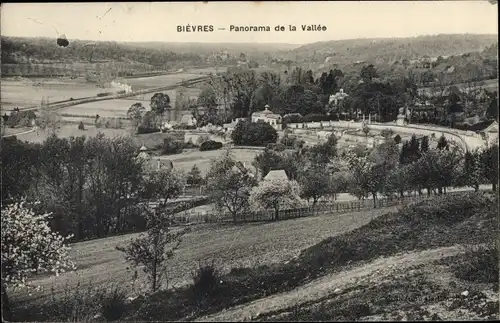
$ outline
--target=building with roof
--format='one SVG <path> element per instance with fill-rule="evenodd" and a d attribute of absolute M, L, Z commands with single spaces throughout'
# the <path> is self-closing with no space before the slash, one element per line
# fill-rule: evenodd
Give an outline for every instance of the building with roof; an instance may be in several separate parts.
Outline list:
<path fill-rule="evenodd" d="M 499 137 L 499 130 L 498 123 L 495 119 L 495 121 L 487 127 L 484 131 L 485 138 L 487 142 L 488 146 L 490 146 L 496 143 L 498 143 Z"/>
<path fill-rule="evenodd" d="M 252 122 L 264 122 L 269 124 L 274 128 L 277 130 L 282 130 L 282 119 L 280 115 L 279 114 L 275 114 L 270 110 L 269 109 L 269 105 L 265 105 L 265 110 L 257 112 L 254 112 L 251 117 Z"/>
<path fill-rule="evenodd" d="M 265 181 L 284 180 L 289 180 L 289 179 L 285 171 L 281 169 L 282 170 L 272 170 L 262 179 Z"/>

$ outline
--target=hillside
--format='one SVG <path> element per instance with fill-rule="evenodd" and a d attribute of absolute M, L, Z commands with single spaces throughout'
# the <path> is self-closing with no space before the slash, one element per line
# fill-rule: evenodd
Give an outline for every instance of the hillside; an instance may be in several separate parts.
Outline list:
<path fill-rule="evenodd" d="M 319 63 L 323 63 L 328 56 L 338 64 L 351 64 L 357 61 L 365 61 L 369 62 L 382 61 L 390 63 L 407 59 L 418 59 L 427 56 L 431 57 L 458 55 L 470 52 L 478 52 L 482 51 L 487 47 L 497 43 L 498 35 L 476 35 L 470 34 L 456 35 L 452 35 L 440 34 L 442 35 L 411 37 L 413 38 L 392 38 L 358 39 L 318 42 L 301 46 L 291 51 L 286 56 L 286 58 L 299 61 L 311 61 Z"/>

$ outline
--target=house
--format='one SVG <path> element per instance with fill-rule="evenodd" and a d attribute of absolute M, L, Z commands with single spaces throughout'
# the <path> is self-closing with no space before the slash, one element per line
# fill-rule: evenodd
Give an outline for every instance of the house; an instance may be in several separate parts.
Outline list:
<path fill-rule="evenodd" d="M 265 105 L 265 110 L 257 112 L 254 112 L 251 117 L 253 123 L 254 122 L 264 122 L 269 124 L 274 128 L 277 130 L 282 130 L 282 119 L 280 115 L 276 114 L 275 114 L 270 110 L 269 109 L 269 105 Z"/>
<path fill-rule="evenodd" d="M 262 179 L 265 181 L 283 180 L 287 180 L 288 181 L 289 179 L 285 171 L 283 170 L 272 170 Z"/>
<path fill-rule="evenodd" d="M 498 143 L 499 135 L 499 130 L 498 123 L 499 122 L 495 121 L 493 123 L 484 130 L 485 138 L 487 141 L 488 145 L 492 145 L 496 143 Z"/>
<path fill-rule="evenodd" d="M 340 89 L 340 91 L 333 95 L 330 95 L 329 100 L 329 104 L 333 104 L 335 106 L 339 106 L 340 103 L 344 101 L 343 100 L 349 96 L 347 93 L 345 93 L 343 89 Z"/>
<path fill-rule="evenodd" d="M 235 118 L 237 119 L 233 119 L 232 122 L 223 124 L 223 130 L 227 133 L 231 133 L 234 129 L 240 120 L 241 121 L 245 120 L 245 118 Z"/>

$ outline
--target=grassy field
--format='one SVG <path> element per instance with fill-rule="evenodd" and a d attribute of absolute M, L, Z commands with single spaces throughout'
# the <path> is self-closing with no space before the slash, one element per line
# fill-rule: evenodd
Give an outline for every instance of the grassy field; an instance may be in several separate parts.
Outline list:
<path fill-rule="evenodd" d="M 207 151 L 191 150 L 187 150 L 181 154 L 157 157 L 161 159 L 168 159 L 172 161 L 175 169 L 185 172 L 188 172 L 195 164 L 199 168 L 202 175 L 205 175 L 210 167 L 212 160 L 223 155 L 225 152 L 224 148 L 219 150 Z M 249 168 L 256 155 L 261 151 L 254 149 L 233 149 L 231 153 L 234 159 L 245 163 Z"/>
<path fill-rule="evenodd" d="M 199 261 L 208 259 L 213 260 L 226 271 L 234 267 L 250 267 L 287 261 L 299 254 L 301 250 L 317 243 L 323 239 L 349 231 L 366 224 L 372 219 L 386 213 L 387 209 L 376 210 L 331 216 L 320 216 L 263 224 L 247 224 L 239 226 L 228 225 L 224 226 L 205 225 L 196 227 L 188 234 L 184 238 L 179 249 L 171 260 L 171 264 L 168 276 L 170 281 L 169 286 L 181 286 L 191 282 L 191 273 L 197 266 Z M 62 292 L 65 286 L 76 286 L 78 282 L 85 284 L 91 283 L 98 285 L 115 283 L 121 284 L 133 294 L 141 289 L 142 277 L 134 287 L 131 278 L 132 272 L 127 270 L 128 265 L 123 258 L 123 254 L 115 249 L 116 246 L 127 242 L 137 234 L 133 234 L 73 244 L 71 253 L 79 268 L 76 272 L 66 273 L 58 277 L 42 277 L 33 281 L 45 288 L 43 292 L 34 292 L 31 297 L 36 298 L 49 294 L 52 285 L 56 292 Z M 23 299 L 31 298 L 25 294 L 18 294 L 14 291 L 12 295 Z"/>
<path fill-rule="evenodd" d="M 169 86 L 174 84 L 180 82 L 199 77 L 203 75 L 201 71 L 195 70 L 181 73 L 149 77 L 122 79 L 118 81 L 131 85 L 134 91 L 146 89 L 151 88 Z"/>
<path fill-rule="evenodd" d="M 126 117 L 127 112 L 131 105 L 135 102 L 129 100 L 118 99 L 114 100 L 110 100 L 88 103 L 67 107 L 59 110 L 60 114 L 65 114 L 87 116 L 94 116 L 98 114 L 102 117 Z"/>
<path fill-rule="evenodd" d="M 94 126 L 87 125 L 85 130 L 78 130 L 78 124 L 74 123 L 62 125 L 57 135 L 62 138 L 62 137 L 79 136 L 85 135 L 87 137 L 94 137 L 99 133 L 103 133 L 106 137 L 121 136 L 125 136 L 130 135 L 130 131 L 126 129 L 115 129 L 97 128 Z M 27 133 L 16 136 L 20 140 L 32 142 L 43 142 L 49 135 L 45 132 L 40 130 Z M 16 131 L 19 129 L 15 129 Z"/>

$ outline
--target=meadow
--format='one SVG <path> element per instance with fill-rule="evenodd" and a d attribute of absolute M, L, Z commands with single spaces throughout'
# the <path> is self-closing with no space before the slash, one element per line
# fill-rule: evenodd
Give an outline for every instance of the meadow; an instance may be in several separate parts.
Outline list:
<path fill-rule="evenodd" d="M 94 83 L 88 83 L 83 78 L 79 79 L 62 78 L 56 79 L 43 79 L 9 78 L 2 80 L 0 87 L 1 97 L 0 105 L 2 110 L 2 114 L 16 107 L 23 108 L 39 105 L 43 99 L 49 102 L 53 102 L 67 100 L 71 98 L 79 98 L 95 96 L 99 93 L 107 90 L 99 87 Z"/>
<path fill-rule="evenodd" d="M 201 151 L 194 149 L 190 150 L 185 150 L 182 154 L 154 157 L 160 159 L 168 159 L 172 161 L 175 169 L 184 172 L 189 172 L 194 165 L 198 167 L 202 176 L 206 175 L 211 165 L 212 160 L 221 156 L 226 152 L 224 149 L 209 151 Z M 231 152 L 232 157 L 236 160 L 246 164 L 247 167 L 250 167 L 252 162 L 257 154 L 261 151 L 257 149 L 233 149 Z"/>
<path fill-rule="evenodd" d="M 325 215 L 268 223 L 233 225 L 200 225 L 192 228 L 191 232 L 184 236 L 182 243 L 170 262 L 168 273 L 168 287 L 178 287 L 191 283 L 191 272 L 197 268 L 199 261 L 213 260 L 225 272 L 235 267 L 256 267 L 260 265 L 286 262 L 299 254 L 301 250 L 311 246 L 326 238 L 338 235 L 364 225 L 371 220 L 396 208 L 390 208 L 335 215 Z M 33 282 L 43 287 L 41 292 L 33 292 L 31 296 L 13 291 L 12 297 L 25 300 L 47 297 L 53 287 L 55 294 L 62 293 L 65 288 L 75 288 L 77 284 L 108 285 L 119 284 L 133 295 L 148 287 L 144 285 L 144 278 L 139 271 L 139 278 L 135 283 L 131 278 L 133 274 L 120 251 L 116 250 L 116 245 L 122 245 L 138 235 L 137 233 L 73 244 L 71 254 L 78 267 L 77 271 L 65 273 L 59 276 L 44 276 L 35 278 Z"/>

